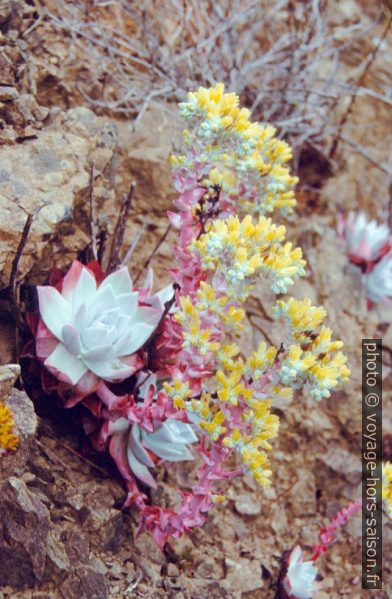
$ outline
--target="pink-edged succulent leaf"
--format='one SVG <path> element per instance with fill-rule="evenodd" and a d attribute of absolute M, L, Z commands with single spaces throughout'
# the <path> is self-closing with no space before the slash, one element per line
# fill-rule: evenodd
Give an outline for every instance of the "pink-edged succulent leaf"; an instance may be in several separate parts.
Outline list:
<path fill-rule="evenodd" d="M 85 266 L 75 260 L 62 281 L 58 281 L 55 287 L 50 286 L 38 287 L 39 306 L 41 321 L 37 328 L 36 341 L 37 356 L 57 379 L 72 386 L 77 386 L 88 371 L 100 379 L 110 382 L 120 381 L 132 375 L 141 364 L 140 358 L 136 359 L 136 354 L 151 336 L 159 323 L 164 309 L 163 301 L 171 294 L 168 289 L 163 289 L 161 295 L 149 296 L 150 288 L 144 290 L 142 304 L 139 291 L 132 289 L 132 281 L 127 268 L 122 268 L 102 280 L 101 271 Z"/>

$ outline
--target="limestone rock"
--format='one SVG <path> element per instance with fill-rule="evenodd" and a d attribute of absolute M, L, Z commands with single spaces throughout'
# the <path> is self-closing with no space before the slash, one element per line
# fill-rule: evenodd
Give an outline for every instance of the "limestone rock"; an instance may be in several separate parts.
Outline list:
<path fill-rule="evenodd" d="M 19 95 L 17 89 L 13 87 L 9 86 L 3 86 L 5 87 L 0 87 L 0 101 L 4 102 L 5 101 L 15 100 Z"/>
<path fill-rule="evenodd" d="M 116 142 L 116 133 L 114 128 L 85 108 L 75 108 L 64 113 L 60 112 L 38 133 L 36 139 L 28 139 L 23 144 L 3 146 L 0 159 L 0 181 L 1 185 L 0 206 L 0 287 L 7 287 L 12 262 L 20 240 L 27 213 L 34 213 L 40 206 L 44 206 L 34 220 L 24 252 L 19 264 L 19 276 L 22 280 L 32 268 L 41 284 L 54 264 L 60 268 L 70 262 L 90 241 L 88 210 L 88 188 L 90 164 L 94 158 L 93 153 L 100 149 L 99 166 L 102 171 L 111 159 Z M 102 185 L 95 190 L 97 212 L 102 213 L 102 206 L 109 193 Z M 31 105 L 23 95 L 19 100 L 19 107 L 27 117 L 36 110 L 42 110 L 36 105 Z M 98 178 L 101 171 L 96 168 Z"/>
<path fill-rule="evenodd" d="M 335 472 L 341 474 L 350 484 L 358 484 L 361 479 L 361 471 L 362 473 L 360 457 L 342 448 L 335 447 L 337 448 L 331 448 L 325 455 L 321 456 L 322 461 Z"/>
<path fill-rule="evenodd" d="M 108 595 L 104 577 L 101 573 L 95 571 L 85 566 L 78 568 L 71 574 L 67 577 L 60 587 L 60 596 L 64 599 L 107 599 Z"/>
<path fill-rule="evenodd" d="M 17 430 L 22 440 L 27 441 L 33 437 L 36 431 L 37 425 L 37 417 L 34 410 L 33 404 L 25 392 L 13 389 L 11 395 L 6 404 L 11 408 L 14 418 Z"/>
<path fill-rule="evenodd" d="M 238 513 L 244 515 L 251 516 L 255 516 L 261 513 L 261 502 L 256 500 L 251 494 L 247 493 L 248 494 L 243 494 L 239 495 L 235 501 L 235 508 Z"/>
<path fill-rule="evenodd" d="M 230 590 L 237 591 L 244 593 L 255 591 L 262 588 L 264 584 L 261 574 L 261 563 L 257 560 L 251 560 L 243 558 L 231 559 L 233 558 L 225 558 L 225 564 L 227 568 L 227 576 L 225 582 L 229 584 Z"/>
<path fill-rule="evenodd" d="M 116 183 L 120 189 L 125 184 L 123 191 L 127 191 L 129 184 L 129 177 L 137 182 L 137 190 L 135 198 L 135 206 L 137 213 L 142 213 L 149 221 L 154 214 L 166 218 L 166 210 L 171 208 L 171 203 L 176 194 L 171 182 L 171 171 L 168 159 L 173 151 L 172 139 L 182 130 L 182 125 L 161 108 L 149 108 L 144 115 L 140 122 L 135 125 L 131 123 L 118 126 L 119 135 L 118 148 L 118 153 L 121 160 L 121 169 L 117 172 Z"/>
<path fill-rule="evenodd" d="M 17 364 L 9 364 L 0 367 L 0 401 L 5 402 L 8 398 L 14 385 L 16 380 L 20 374 L 20 366 Z"/>
<path fill-rule="evenodd" d="M 122 512 L 112 507 L 114 500 L 112 494 L 102 489 L 96 489 L 94 493 L 91 492 L 91 487 L 85 488 L 82 485 L 78 493 L 67 498 L 67 503 L 71 506 L 77 520 L 82 525 L 84 530 L 94 534 L 96 548 L 115 553 L 121 546 L 127 533 Z"/>
<path fill-rule="evenodd" d="M 25 127 L 28 125 L 40 123 L 48 116 L 49 112 L 47 108 L 38 105 L 34 97 L 30 94 L 25 94 L 20 96 L 16 89 L 11 87 L 0 88 L 0 100 L 5 101 L 0 106 L 0 117 L 4 120 L 7 125 L 11 125 L 20 128 Z"/>
<path fill-rule="evenodd" d="M 314 475 L 310 472 L 308 472 L 306 477 L 299 477 L 297 481 L 289 491 L 287 499 L 290 503 L 292 512 L 295 516 L 300 516 L 306 514 L 315 514 L 317 507 L 315 496 L 316 484 Z"/>

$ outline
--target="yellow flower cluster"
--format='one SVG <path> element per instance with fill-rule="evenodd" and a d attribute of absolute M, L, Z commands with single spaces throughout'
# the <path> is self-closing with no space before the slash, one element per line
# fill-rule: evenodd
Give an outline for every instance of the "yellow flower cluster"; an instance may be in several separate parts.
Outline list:
<path fill-rule="evenodd" d="M 271 401 L 266 399 L 255 399 L 253 392 L 249 388 L 245 396 L 240 390 L 237 395 L 242 395 L 245 405 L 245 407 L 242 418 L 248 425 L 247 430 L 233 429 L 231 434 L 224 437 L 222 441 L 223 446 L 233 448 L 238 452 L 245 467 L 253 476 L 259 484 L 265 487 L 269 487 L 271 474 L 268 458 L 266 451 L 272 448 L 269 442 L 270 439 L 277 436 L 279 425 L 279 417 L 270 413 Z"/>
<path fill-rule="evenodd" d="M 19 439 L 17 435 L 12 432 L 15 424 L 11 411 L 8 407 L 1 403 L 0 404 L 0 454 L 6 451 L 15 451 L 17 448 L 19 443 Z"/>
<path fill-rule="evenodd" d="M 210 435 L 213 441 L 221 440 L 223 446 L 235 449 L 240 457 L 245 468 L 261 486 L 268 487 L 271 483 L 271 472 L 266 451 L 272 449 L 269 440 L 277 435 L 279 426 L 279 417 L 270 413 L 271 401 L 254 399 L 252 390 L 245 388 L 244 384 L 240 382 L 240 374 L 231 375 L 231 380 L 226 382 L 224 371 L 218 371 L 216 378 L 221 387 L 218 391 L 218 396 L 222 404 L 219 408 L 210 393 L 203 393 L 200 400 L 193 399 L 187 407 L 200 417 L 199 426 Z M 242 418 L 244 429 L 230 429 L 231 416 L 225 409 L 225 403 L 235 406 L 242 402 L 243 414 Z"/>
<path fill-rule="evenodd" d="M 191 392 L 188 382 L 182 383 L 179 379 L 174 379 L 171 384 L 167 382 L 163 382 L 163 387 L 169 396 L 172 398 L 174 407 L 178 409 L 185 408 L 185 400 L 191 397 Z"/>
<path fill-rule="evenodd" d="M 293 388 L 308 387 L 316 398 L 328 397 L 332 388 L 347 380 L 350 372 L 345 364 L 346 358 L 339 350 L 343 344 L 332 340 L 332 330 L 322 326 L 326 313 L 322 307 L 313 307 L 309 299 L 278 301 L 274 311 L 276 317 L 285 317 L 290 339 L 278 349 L 261 343 L 256 351 L 245 359 L 239 356 L 239 347 L 232 341 L 231 334 L 241 332 L 245 315 L 241 305 L 248 297 L 256 276 L 261 273 L 269 275 L 272 281 L 271 288 L 276 293 L 285 293 L 296 277 L 304 275 L 305 262 L 300 249 L 285 241 L 285 226 L 277 226 L 261 214 L 277 207 L 288 213 L 295 204 L 292 188 L 297 182 L 284 165 L 291 157 L 291 150 L 285 143 L 274 138 L 275 128 L 249 121 L 249 111 L 239 107 L 239 98 L 234 94 L 225 94 L 223 84 L 218 84 L 210 89 L 202 88 L 188 95 L 188 101 L 180 105 L 181 113 L 193 126 L 184 133 L 185 147 L 190 148 L 186 155 L 173 158 L 172 163 L 181 178 L 186 172 L 211 189 L 192 210 L 194 218 L 203 213 L 207 197 L 223 204 L 214 212 L 205 212 L 202 234 L 188 245 L 188 250 L 199 256 L 207 280 L 201 282 L 197 291 L 192 297 L 181 297 L 178 310 L 174 317 L 182 326 L 184 363 L 190 363 L 192 372 L 209 373 L 202 382 L 202 395 L 192 396 L 189 385 L 178 379 L 163 385 L 176 406 L 190 411 L 200 426 L 213 440 L 237 452 L 246 470 L 263 486 L 269 486 L 271 473 L 267 453 L 271 449 L 270 440 L 278 434 L 279 418 L 271 413 L 271 403 L 275 397 L 291 398 Z M 223 218 L 215 218 L 221 208 L 225 214 L 245 209 L 251 213 L 242 218 L 234 215 Z"/>
<path fill-rule="evenodd" d="M 251 398 L 253 394 L 252 390 L 246 388 L 243 382 L 243 364 L 241 360 L 237 362 L 240 367 L 230 373 L 219 369 L 216 374 L 216 379 L 218 383 L 218 387 L 217 394 L 220 401 L 228 403 L 237 407 L 239 398 L 243 399 L 246 403 Z"/>
<path fill-rule="evenodd" d="M 343 347 L 343 343 L 339 341 L 331 341 L 332 331 L 327 327 L 323 327 L 317 334 L 316 329 L 320 327 L 326 314 L 325 310 L 321 307 L 313 307 L 309 299 L 301 300 L 291 298 L 286 302 L 279 300 L 274 309 L 274 317 L 284 316 L 288 324 L 294 343 L 288 346 L 287 353 L 281 362 L 280 377 L 282 382 L 286 384 L 293 384 L 301 386 L 307 384 L 310 388 L 312 395 L 317 399 L 330 396 L 330 390 L 348 380 L 350 372 L 346 365 L 347 358 L 339 351 L 334 353 Z"/>
<path fill-rule="evenodd" d="M 225 413 L 221 410 L 219 410 L 214 413 L 211 411 L 207 413 L 209 407 L 207 403 L 207 398 L 210 397 L 207 393 L 203 397 L 201 413 L 206 416 L 201 420 L 200 419 L 199 425 L 202 429 L 209 433 L 213 441 L 217 441 L 221 435 L 225 434 L 227 430 L 227 427 L 222 426 L 226 420 Z M 194 406 L 196 412 L 198 408 Z"/>
<path fill-rule="evenodd" d="M 254 352 L 246 359 L 245 371 L 248 378 L 254 381 L 259 380 L 265 371 L 272 366 L 277 355 L 277 348 L 273 346 L 267 349 L 267 346 L 265 342 L 261 342 L 256 352 Z"/>
<path fill-rule="evenodd" d="M 212 330 L 201 327 L 200 313 L 195 305 L 193 305 L 189 297 L 186 296 L 181 298 L 180 302 L 181 302 L 182 311 L 177 312 L 175 315 L 175 319 L 183 325 L 183 337 L 184 341 L 183 346 L 185 348 L 193 348 L 202 355 L 205 355 L 209 352 L 218 350 L 220 348 L 220 344 L 210 340 L 212 334 Z"/>
<path fill-rule="evenodd" d="M 382 464 L 382 496 L 384 503 L 388 516 L 392 519 L 392 462 L 386 462 Z"/>
<path fill-rule="evenodd" d="M 307 298 L 301 301 L 290 297 L 287 302 L 278 300 L 274 309 L 274 312 L 277 317 L 284 316 L 291 332 L 294 340 L 300 343 L 305 342 L 309 340 L 309 331 L 313 331 L 321 325 L 326 315 L 326 310 L 322 307 L 312 307 L 311 300 Z"/>
<path fill-rule="evenodd" d="M 252 276 L 261 271 L 268 273 L 272 279 L 271 289 L 277 293 L 285 293 L 295 278 L 304 274 L 305 262 L 302 258 L 302 252 L 300 248 L 292 249 L 292 244 L 288 242 L 282 245 L 285 234 L 285 227 L 272 224 L 271 219 L 261 216 L 254 225 L 252 217 L 248 214 L 241 222 L 237 216 L 230 216 L 226 219 L 213 221 L 207 232 L 191 244 L 191 248 L 201 256 L 203 268 L 219 271 L 224 278 L 229 296 L 241 301 L 245 300 L 250 290 L 248 282 Z"/>
<path fill-rule="evenodd" d="M 184 131 L 184 144 L 192 149 L 199 148 L 198 162 L 209 166 L 204 181 L 204 185 L 219 185 L 225 193 L 233 197 L 237 195 L 240 188 L 244 188 L 244 181 L 246 191 L 238 201 L 237 210 L 259 214 L 271 212 L 277 207 L 288 215 L 296 203 L 293 189 L 299 179 L 290 175 L 289 169 L 285 165 L 292 157 L 292 151 L 287 143 L 274 137 L 276 131 L 274 127 L 250 121 L 250 111 L 245 108 L 240 108 L 238 95 L 231 93 L 224 93 L 224 85 L 219 83 L 210 89 L 200 87 L 198 91 L 189 93 L 187 102 L 180 104 L 180 114 L 194 125 L 193 131 Z M 171 158 L 172 166 L 191 168 L 193 159 L 191 154 Z M 259 203 L 254 200 L 258 197 L 263 200 Z"/>
<path fill-rule="evenodd" d="M 260 399 L 255 397 L 253 389 L 246 384 L 247 380 L 257 381 L 268 368 L 273 364 L 277 354 L 277 348 L 267 348 L 266 343 L 261 343 L 257 351 L 251 354 L 246 361 L 238 357 L 239 349 L 235 343 L 219 343 L 211 340 L 212 331 L 202 323 L 214 322 L 218 330 L 239 332 L 245 315 L 244 311 L 233 304 L 232 299 L 225 295 L 218 295 L 209 283 L 202 282 L 198 291 L 197 302 L 193 303 L 189 297 L 181 297 L 180 302 L 181 309 L 173 317 L 183 325 L 183 348 L 204 357 L 207 352 L 211 352 L 210 365 L 215 364 L 213 377 L 206 379 L 206 385 L 214 393 L 204 391 L 199 399 L 190 399 L 191 393 L 188 384 L 175 379 L 170 383 L 164 382 L 164 389 L 173 400 L 175 407 L 189 410 L 198 416 L 200 426 L 215 442 L 219 440 L 227 447 L 235 449 L 239 455 L 247 471 L 251 473 L 258 482 L 264 486 L 269 484 L 270 471 L 266 452 L 270 447 L 268 440 L 277 434 L 279 419 L 270 413 L 270 401 L 266 398 Z M 241 429 L 232 430 L 230 409 L 234 409 L 241 406 Z M 287 391 L 276 385 L 271 388 L 271 397 Z"/>

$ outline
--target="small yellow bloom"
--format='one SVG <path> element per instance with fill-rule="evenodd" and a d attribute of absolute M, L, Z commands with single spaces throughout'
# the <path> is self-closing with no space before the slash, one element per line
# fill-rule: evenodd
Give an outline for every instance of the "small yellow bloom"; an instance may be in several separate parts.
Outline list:
<path fill-rule="evenodd" d="M 384 503 L 388 516 L 392 519 L 392 462 L 386 462 L 382 464 L 382 496 Z"/>
<path fill-rule="evenodd" d="M 13 418 L 11 410 L 6 406 L 0 402 L 0 455 L 6 451 L 15 451 L 19 444 L 19 439 L 17 435 L 12 432 L 15 426 L 14 418 Z"/>

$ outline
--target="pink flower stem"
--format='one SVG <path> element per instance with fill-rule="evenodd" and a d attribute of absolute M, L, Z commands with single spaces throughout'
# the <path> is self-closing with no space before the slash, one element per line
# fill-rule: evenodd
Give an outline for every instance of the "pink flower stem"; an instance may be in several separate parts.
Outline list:
<path fill-rule="evenodd" d="M 339 528 L 346 524 L 348 520 L 362 509 L 362 499 L 358 499 L 357 501 L 351 503 L 346 507 L 339 511 L 332 519 L 328 526 L 322 528 L 319 535 L 320 543 L 313 546 L 313 553 L 309 561 L 314 561 L 326 552 L 335 539 Z"/>
<path fill-rule="evenodd" d="M 219 480 L 226 480 L 241 474 L 242 470 L 228 471 L 222 470 L 222 463 L 230 455 L 231 450 L 223 447 L 216 443 L 212 443 L 210 451 L 205 448 L 206 437 L 201 437 L 200 452 L 203 458 L 203 463 L 197 474 L 200 481 L 193 488 L 191 493 L 187 492 L 181 492 L 182 501 L 176 513 L 170 509 L 146 504 L 146 496 L 140 493 L 134 480 L 128 481 L 129 492 L 124 507 L 135 505 L 139 509 L 141 516 L 137 534 L 145 530 L 150 531 L 158 545 L 162 549 L 170 536 L 177 538 L 191 529 L 202 525 L 205 520 L 203 513 L 209 511 L 214 504 L 213 498 L 215 494 L 212 489 L 213 484 Z"/>

